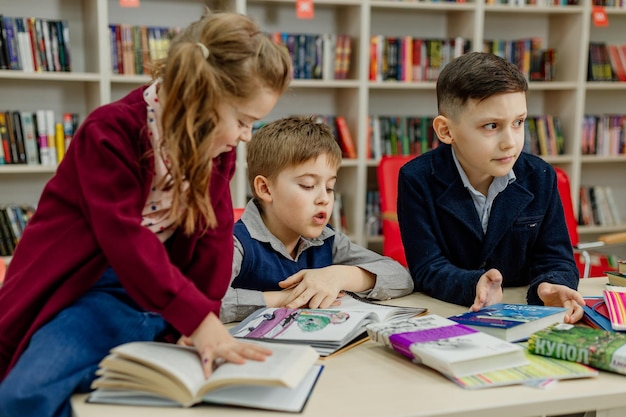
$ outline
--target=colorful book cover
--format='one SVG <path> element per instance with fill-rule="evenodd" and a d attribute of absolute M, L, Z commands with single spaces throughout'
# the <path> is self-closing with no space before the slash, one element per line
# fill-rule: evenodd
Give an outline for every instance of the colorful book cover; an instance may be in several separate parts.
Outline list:
<path fill-rule="evenodd" d="M 626 330 L 626 288 L 612 285 L 607 285 L 605 290 L 603 290 L 603 296 L 608 312 L 611 325 L 613 329 L 617 331 Z"/>
<path fill-rule="evenodd" d="M 423 364 L 449 377 L 460 377 L 515 366 L 520 366 L 528 363 L 520 346 L 507 342 L 436 315 L 430 315 L 410 319 L 388 325 L 368 325 L 368 333 L 372 340 L 382 343 L 418 363 Z"/>
<path fill-rule="evenodd" d="M 502 303 L 489 306 L 475 312 L 472 311 L 450 317 L 450 319 L 456 322 L 509 341 L 517 341 L 526 339 L 533 332 L 546 327 L 554 323 L 563 322 L 567 309 L 562 307 L 554 307 L 518 304 L 509 304 Z"/>
<path fill-rule="evenodd" d="M 587 327 L 561 323 L 549 327 L 531 335 L 528 342 L 528 349 L 531 353 L 584 364 L 599 369 L 622 374 L 626 374 L 626 334 Z"/>
<path fill-rule="evenodd" d="M 525 349 L 524 354 L 529 363 L 521 366 L 508 368 L 457 378 L 450 378 L 453 382 L 466 389 L 478 389 L 520 384 L 540 387 L 549 382 L 565 379 L 572 379 L 594 377 L 598 376 L 598 371 L 586 365 L 532 354 Z"/>

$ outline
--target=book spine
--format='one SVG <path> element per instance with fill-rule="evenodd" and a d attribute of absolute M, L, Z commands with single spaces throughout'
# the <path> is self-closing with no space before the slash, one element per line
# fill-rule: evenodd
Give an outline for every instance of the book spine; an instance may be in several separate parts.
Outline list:
<path fill-rule="evenodd" d="M 345 118 L 342 116 L 337 116 L 335 120 L 337 127 L 339 135 L 340 142 L 344 151 L 346 158 L 353 159 L 357 159 L 356 147 Z"/>
<path fill-rule="evenodd" d="M 35 131 L 32 113 L 23 111 L 21 115 L 23 131 L 23 138 L 25 146 L 26 158 L 26 163 L 29 165 L 39 165 L 40 161 L 40 158 L 38 150 L 37 143 L 35 136 Z"/>
<path fill-rule="evenodd" d="M 398 334 L 396 335 L 392 335 L 389 339 L 391 347 L 396 351 L 409 358 L 414 360 L 414 356 L 410 349 L 410 344 L 405 339 L 401 337 L 403 334 Z"/>
<path fill-rule="evenodd" d="M 12 111 L 12 115 L 13 127 L 17 149 L 18 155 L 17 163 L 26 164 L 27 160 L 25 145 L 22 122 L 21 113 L 18 111 Z"/>
<path fill-rule="evenodd" d="M 17 34 L 17 30 L 14 18 L 5 16 L 4 19 L 4 25 L 6 32 L 6 36 L 5 41 L 7 45 L 8 54 L 9 58 L 9 63 L 10 69 L 15 70 L 22 70 L 22 64 L 20 58 L 18 47 Z"/>

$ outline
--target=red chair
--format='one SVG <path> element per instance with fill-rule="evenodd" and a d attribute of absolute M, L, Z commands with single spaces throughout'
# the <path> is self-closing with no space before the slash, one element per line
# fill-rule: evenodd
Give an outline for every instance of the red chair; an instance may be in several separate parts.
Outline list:
<path fill-rule="evenodd" d="M 407 265 L 404 249 L 401 238 L 397 215 L 397 200 L 398 178 L 400 168 L 416 156 L 383 156 L 377 168 L 377 177 L 380 199 L 382 218 L 383 248 L 383 255 L 391 257 L 406 267 Z"/>
<path fill-rule="evenodd" d="M 233 208 L 234 216 L 234 222 L 237 222 L 241 217 L 245 209 L 246 208 Z"/>
<path fill-rule="evenodd" d="M 591 252 L 587 249 L 600 248 L 606 246 L 606 243 L 602 241 L 588 242 L 580 243 L 577 227 L 578 223 L 575 215 L 569 179 L 565 171 L 555 166 L 557 177 L 557 184 L 564 211 L 567 226 L 571 242 L 574 249 L 574 254 L 581 278 L 596 277 L 605 276 L 604 272 L 616 269 L 610 260 L 610 256 L 596 251 Z"/>

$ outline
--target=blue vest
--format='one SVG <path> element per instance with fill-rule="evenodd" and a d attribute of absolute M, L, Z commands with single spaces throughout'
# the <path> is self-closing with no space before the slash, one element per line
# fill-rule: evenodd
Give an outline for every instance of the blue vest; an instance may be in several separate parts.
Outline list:
<path fill-rule="evenodd" d="M 290 276 L 303 269 L 321 268 L 332 265 L 333 261 L 332 253 L 334 240 L 334 236 L 327 238 L 322 246 L 314 246 L 309 248 L 299 256 L 298 261 L 294 261 L 286 258 L 281 254 L 275 251 L 268 242 L 261 242 L 252 238 L 246 226 L 240 220 L 235 223 L 234 234 L 243 247 L 244 255 L 239 275 L 233 281 L 231 287 L 262 291 L 281 290 L 282 288 L 278 286 L 278 282 L 282 281 Z"/>

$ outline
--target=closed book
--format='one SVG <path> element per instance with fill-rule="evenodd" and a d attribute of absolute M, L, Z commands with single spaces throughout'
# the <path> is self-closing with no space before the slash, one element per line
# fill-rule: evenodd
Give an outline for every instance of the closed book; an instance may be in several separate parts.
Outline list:
<path fill-rule="evenodd" d="M 560 323 L 549 327 L 531 335 L 528 342 L 528 349 L 531 353 L 584 364 L 599 369 L 622 374 L 626 374 L 626 334 L 570 324 Z"/>
<path fill-rule="evenodd" d="M 582 320 L 583 323 L 591 327 L 606 330 L 613 331 L 611 324 L 607 307 L 603 296 L 596 296 L 594 297 L 590 296 L 588 297 L 584 297 L 585 305 L 583 306 L 584 314 Z"/>
<path fill-rule="evenodd" d="M 552 324 L 563 322 L 567 309 L 563 307 L 554 307 L 519 304 L 510 304 L 500 303 L 486 307 L 475 312 L 470 311 L 462 314 L 450 317 L 451 320 L 507 341 L 518 341 L 527 339 L 531 334 Z"/>
<path fill-rule="evenodd" d="M 626 274 L 618 272 L 612 271 L 606 271 L 605 274 L 606 274 L 608 279 L 608 283 L 611 285 L 618 286 L 622 286 L 626 287 Z"/>
<path fill-rule="evenodd" d="M 195 349 L 179 345 L 155 342 L 132 342 L 115 347 L 99 364 L 98 377 L 91 385 L 96 390 L 88 397 L 88 402 L 153 406 L 177 406 L 188 407 L 201 403 L 239 406 L 280 411 L 301 412 L 322 370 L 321 366 L 316 364 L 319 355 L 310 347 L 278 345 L 271 346 L 273 353 L 263 361 L 248 360 L 243 364 L 223 363 L 216 368 L 208 379 L 204 377 L 201 360 Z"/>
<path fill-rule="evenodd" d="M 427 309 L 418 307 L 400 307 L 381 304 L 363 299 L 352 293 L 347 293 L 341 300 L 341 305 L 335 308 L 323 309 L 262 308 L 257 310 L 236 326 L 230 329 L 231 334 L 238 338 L 284 343 L 311 345 L 323 358 L 336 354 L 367 340 L 366 326 L 372 323 L 400 321 L 410 317 L 425 313 Z"/>
<path fill-rule="evenodd" d="M 618 272 L 621 274 L 626 274 L 626 260 L 618 260 L 617 262 Z"/>
<path fill-rule="evenodd" d="M 460 377 L 528 364 L 524 354 L 524 349 L 520 346 L 491 336 L 437 315 L 430 314 L 426 316 L 412 318 L 389 324 L 377 324 L 368 326 L 367 330 L 371 340 L 381 343 L 410 358 L 417 363 L 427 366 L 449 377 Z"/>
<path fill-rule="evenodd" d="M 569 379 L 573 379 L 595 377 L 600 373 L 597 370 L 586 365 L 568 361 L 532 354 L 525 349 L 525 356 L 529 363 L 525 365 L 497 370 L 456 378 L 450 378 L 454 382 L 466 389 L 478 389 L 512 385 L 526 385 L 534 387 L 542 387 L 555 381 Z"/>

